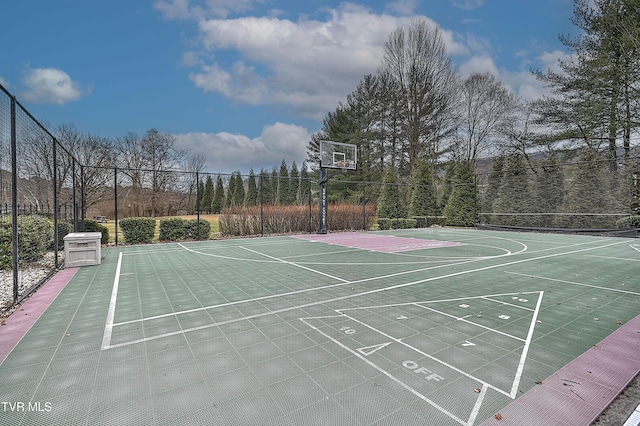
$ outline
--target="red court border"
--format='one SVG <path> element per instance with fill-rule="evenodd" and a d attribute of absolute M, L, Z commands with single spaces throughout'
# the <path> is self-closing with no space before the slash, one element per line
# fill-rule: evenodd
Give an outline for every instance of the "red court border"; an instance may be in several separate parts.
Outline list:
<path fill-rule="evenodd" d="M 640 371 L 640 314 L 610 335 L 504 408 L 493 417 L 483 423 L 482 426 L 523 426 L 556 425 L 560 426 L 589 425 L 597 418 L 637 375 Z"/>
<path fill-rule="evenodd" d="M 39 289 L 19 308 L 8 317 L 5 322 L 0 328 L 0 363 L 1 365 L 11 352 L 30 329 L 60 293 L 77 272 L 78 268 L 70 268 L 59 271 Z"/>

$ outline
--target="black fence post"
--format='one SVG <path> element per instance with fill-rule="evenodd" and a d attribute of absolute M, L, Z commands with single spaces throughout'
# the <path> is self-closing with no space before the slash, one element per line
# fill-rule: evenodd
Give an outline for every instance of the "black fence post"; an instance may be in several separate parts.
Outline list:
<path fill-rule="evenodd" d="M 53 185 L 53 194 L 54 214 L 53 212 L 54 220 L 54 259 L 55 267 L 58 268 L 59 258 L 59 228 L 58 230 L 59 220 L 58 180 L 57 151 L 57 143 L 55 139 L 52 139 L 53 145 L 52 149 L 53 165 L 53 171 L 52 175 Z"/>
<path fill-rule="evenodd" d="M 12 251 L 13 255 L 12 259 L 13 277 L 13 304 L 17 303 L 19 290 L 18 289 L 18 231 L 18 214 L 16 206 L 17 206 L 18 193 L 17 188 L 18 181 L 17 176 L 17 146 L 16 123 L 16 100 L 14 96 L 11 96 L 11 122 L 10 126 L 11 150 L 12 184 L 12 204 L 14 207 L 12 210 Z"/>
<path fill-rule="evenodd" d="M 196 198 L 196 204 L 197 226 L 197 239 L 199 242 L 200 238 L 200 193 Z M 196 191 L 198 194 L 199 190 L 199 173 L 200 172 L 196 171 Z"/>
<path fill-rule="evenodd" d="M 117 167 L 114 167 L 114 220 L 115 244 L 117 247 L 118 243 L 118 190 L 117 192 L 118 184 L 117 171 Z"/>
<path fill-rule="evenodd" d="M 84 225 L 86 217 L 86 209 L 85 192 L 85 188 L 84 181 L 85 183 L 84 172 L 84 165 L 80 164 L 80 180 L 81 202 L 81 231 L 84 232 L 86 227 Z"/>

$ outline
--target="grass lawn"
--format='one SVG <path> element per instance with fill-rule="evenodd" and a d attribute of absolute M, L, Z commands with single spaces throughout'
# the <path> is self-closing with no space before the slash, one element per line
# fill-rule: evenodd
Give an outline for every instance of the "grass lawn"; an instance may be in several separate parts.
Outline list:
<path fill-rule="evenodd" d="M 200 219 L 208 221 L 211 225 L 211 229 L 210 238 L 215 238 L 219 236 L 219 214 L 201 214 Z M 102 224 L 109 230 L 109 241 L 113 243 L 115 240 L 115 220 L 110 220 L 107 222 Z M 169 218 L 171 217 L 156 217 L 156 229 L 153 240 L 157 242 L 159 235 L 160 220 Z M 197 219 L 197 215 L 184 215 L 182 216 L 171 216 L 174 217 L 179 217 L 186 220 Z M 120 243 L 123 239 L 124 235 L 120 228 L 118 231 L 118 237 Z"/>

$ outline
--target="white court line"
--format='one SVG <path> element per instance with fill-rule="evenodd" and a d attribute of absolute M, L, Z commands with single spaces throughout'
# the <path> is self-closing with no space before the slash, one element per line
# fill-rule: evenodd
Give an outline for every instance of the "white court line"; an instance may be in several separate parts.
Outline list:
<path fill-rule="evenodd" d="M 465 319 L 469 316 L 462 317 L 458 317 L 426 306 L 423 306 L 419 303 L 415 303 L 414 305 L 426 310 L 432 311 L 451 318 L 485 329 L 489 331 L 494 332 L 519 341 L 521 342 L 525 342 L 525 339 L 511 335 L 507 333 L 485 326 Z"/>
<path fill-rule="evenodd" d="M 346 311 L 368 309 L 376 309 L 393 307 L 413 305 L 417 303 L 437 303 L 448 302 L 463 301 L 471 299 L 487 298 L 491 297 L 510 296 L 518 295 L 539 294 L 541 291 L 528 291 L 526 292 L 514 292 L 494 294 L 486 295 L 472 296 L 444 299 L 439 299 L 416 302 L 406 302 L 390 304 L 348 308 L 339 309 L 340 312 Z M 524 309 L 530 309 L 515 305 L 514 306 Z"/>
<path fill-rule="evenodd" d="M 372 281 L 393 278 L 398 276 L 436 269 L 445 268 L 476 262 L 484 259 L 474 259 L 451 264 L 432 266 L 380 276 L 351 281 L 347 281 L 337 278 L 343 282 L 323 286 L 304 289 L 253 298 L 196 308 L 175 312 L 168 313 L 139 319 L 116 323 L 116 326 L 140 322 L 172 316 L 216 308 L 224 307 L 282 297 L 305 293 L 319 290 L 323 290 L 348 285 L 359 284 Z M 324 273 L 307 267 L 306 270 L 320 274 Z M 206 256 L 209 254 L 195 251 L 194 253 Z"/>
<path fill-rule="evenodd" d="M 238 247 L 242 249 L 268 258 L 285 264 L 301 268 L 321 275 L 326 277 L 340 281 L 344 283 L 349 283 L 350 281 L 319 271 L 310 268 L 296 263 L 284 260 L 244 247 L 240 246 Z"/>
<path fill-rule="evenodd" d="M 339 341 L 333 338 L 322 331 L 305 320 L 305 318 L 300 318 L 305 324 L 320 334 L 331 340 L 336 344 L 359 358 L 407 390 L 419 398 L 430 404 L 441 412 L 462 425 L 467 425 L 469 424 L 444 408 L 412 388 L 399 379 L 395 377 L 388 372 L 367 359 L 367 358 L 358 352 L 351 349 Z"/>
<path fill-rule="evenodd" d="M 104 331 L 101 350 L 109 348 L 114 322 L 116 303 L 118 291 L 120 276 L 122 261 L 123 254 L 121 251 L 119 255 L 116 269 L 110 302 L 108 310 L 107 318 Z"/>
<path fill-rule="evenodd" d="M 614 260 L 629 261 L 640 262 L 640 259 L 623 258 L 606 256 L 590 255 L 585 255 L 585 257 L 589 257 L 605 259 Z"/>
<path fill-rule="evenodd" d="M 608 291 L 636 295 L 640 295 L 640 293 L 636 292 L 618 289 L 610 288 L 599 286 L 591 285 L 580 283 L 564 280 L 545 277 L 513 272 L 505 271 L 505 273 L 513 275 L 523 276 L 532 278 L 539 279 L 567 284 L 591 288 Z"/>
<path fill-rule="evenodd" d="M 631 244 L 630 247 L 635 250 L 639 252 L 640 252 L 640 247 L 635 244 Z"/>
<path fill-rule="evenodd" d="M 542 300 L 544 293 L 545 292 L 541 291 L 530 325 L 524 348 L 523 349 L 516 374 L 516 378 L 513 383 L 510 396 L 515 399 L 522 374 L 523 374 L 524 366 L 534 331 Z"/>
<path fill-rule="evenodd" d="M 487 392 L 488 386 L 487 384 L 483 384 L 481 390 L 479 397 L 477 399 L 473 409 L 468 420 L 467 425 L 473 425 L 476 419 L 483 402 L 485 396 Z"/>
<path fill-rule="evenodd" d="M 491 265 L 479 268 L 451 273 L 387 287 L 375 289 L 349 295 L 337 297 L 309 303 L 272 312 L 273 313 L 283 312 L 323 304 L 330 303 L 381 292 L 411 286 L 472 273 L 504 267 L 527 262 L 578 253 L 600 249 L 621 244 L 623 242 L 614 242 L 602 246 L 583 248 L 571 251 L 518 260 L 495 265 Z M 179 312 L 174 312 L 166 314 L 119 323 L 110 326 L 121 325 L 170 316 L 175 316 L 180 314 L 220 307 L 279 297 L 286 295 L 300 293 L 322 289 L 320 288 L 308 289 L 276 295 L 265 296 L 263 297 L 198 308 Z M 334 286 L 346 285 L 386 278 L 384 277 L 375 277 L 362 280 L 325 286 L 322 288 L 336 287 Z M 403 271 L 403 273 L 391 274 L 385 277 L 397 276 L 408 273 Z M 196 328 L 184 330 L 184 332 L 197 330 L 204 327 L 198 327 Z M 440 268 L 439 267 L 425 268 L 423 270 Z M 461 262 L 452 266 L 460 265 L 468 262 Z M 114 280 L 114 288 L 116 284 L 116 280 Z M 249 319 L 249 317 L 239 319 Z M 212 323 L 211 327 L 216 326 Z"/>
<path fill-rule="evenodd" d="M 525 310 L 533 311 L 535 309 L 528 308 L 523 306 L 517 305 L 510 303 L 494 299 L 493 299 L 488 296 L 484 297 L 481 297 L 484 299 L 502 304 L 503 305 L 505 305 L 518 308 Z"/>

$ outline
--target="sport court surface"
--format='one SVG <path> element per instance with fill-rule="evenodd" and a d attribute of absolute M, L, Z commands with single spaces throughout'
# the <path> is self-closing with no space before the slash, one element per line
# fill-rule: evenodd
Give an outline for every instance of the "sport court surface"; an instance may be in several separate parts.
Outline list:
<path fill-rule="evenodd" d="M 72 424 L 359 425 L 589 424 L 640 370 L 640 243 L 635 239 L 496 232 L 456 229 L 429 229 L 405 231 L 293 236 L 104 248 L 102 265 L 81 268 L 0 366 L 0 425 Z"/>

